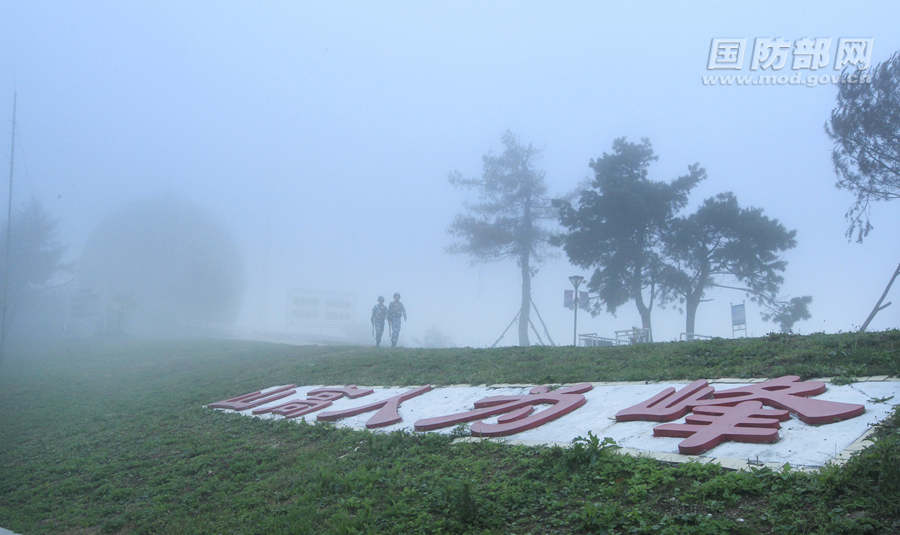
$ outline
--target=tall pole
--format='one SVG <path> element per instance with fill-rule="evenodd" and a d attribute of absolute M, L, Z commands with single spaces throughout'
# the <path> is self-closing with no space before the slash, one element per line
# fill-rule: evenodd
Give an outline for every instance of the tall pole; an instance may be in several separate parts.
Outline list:
<path fill-rule="evenodd" d="M 573 346 L 577 346 L 577 321 L 578 299 L 578 291 L 576 286 L 574 301 L 573 300 L 575 310 L 574 311 L 574 318 L 573 339 Z"/>
<path fill-rule="evenodd" d="M 0 365 L 2 365 L 3 358 L 5 354 L 5 344 L 7 325 L 8 293 L 8 282 L 9 278 L 11 221 L 13 182 L 14 156 L 16 117 L 16 105 L 17 93 L 14 91 L 14 99 L 10 164 L 9 179 L 8 208 L 6 232 L 6 240 L 5 263 L 3 287 L 3 298 L 2 327 L 0 327 Z"/>
<path fill-rule="evenodd" d="M 578 289 L 580 285 L 585 278 L 581 276 L 570 276 L 569 279 L 572 283 L 575 289 L 573 302 L 574 306 L 574 317 L 573 340 L 573 346 L 577 346 L 577 313 L 579 305 L 578 293 Z"/>

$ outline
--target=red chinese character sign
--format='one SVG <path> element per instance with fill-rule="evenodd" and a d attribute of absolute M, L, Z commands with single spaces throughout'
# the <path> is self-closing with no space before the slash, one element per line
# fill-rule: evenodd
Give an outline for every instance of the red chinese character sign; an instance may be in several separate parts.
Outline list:
<path fill-rule="evenodd" d="M 814 425 L 833 423 L 858 416 L 865 411 L 864 405 L 844 403 L 809 398 L 825 391 L 825 383 L 818 381 L 801 382 L 798 376 L 785 376 L 777 379 L 716 392 L 705 380 L 698 380 L 678 391 L 671 387 L 643 402 L 618 412 L 615 419 L 620 422 L 637 420 L 667 422 L 681 418 L 691 411 L 697 416 L 688 416 L 685 424 L 667 424 L 654 428 L 654 436 L 690 437 L 678 446 L 682 453 L 698 454 L 708 450 L 726 440 L 739 442 L 770 443 L 778 440 L 778 421 L 788 420 L 788 413 L 796 413 L 801 421 Z M 782 410 L 778 411 L 762 409 L 763 404 Z"/>
<path fill-rule="evenodd" d="M 366 427 L 370 429 L 389 426 L 400 422 L 402 419 L 399 413 L 399 407 L 402 402 L 432 390 L 432 385 L 426 385 L 382 401 L 358 407 L 336 411 L 330 411 L 319 414 L 316 419 L 326 421 L 333 421 L 377 410 L 376 414 L 367 421 Z"/>
<path fill-rule="evenodd" d="M 296 394 L 295 384 L 286 386 L 273 387 L 207 405 L 211 408 L 227 409 L 239 411 L 252 409 L 252 415 L 274 414 L 289 419 L 295 418 L 319 411 L 332 405 L 333 402 L 344 397 L 354 399 L 373 394 L 373 389 L 359 389 L 355 384 L 344 387 L 324 387 L 311 390 L 306 394 L 306 399 L 295 399 L 274 406 L 262 407 L 260 406 Z M 432 390 L 432 385 L 426 385 L 378 402 L 348 409 L 324 412 L 317 415 L 317 420 L 334 421 L 378 410 L 367 422 L 366 428 L 376 428 L 389 426 L 402 421 L 398 408 L 402 402 Z"/>
<path fill-rule="evenodd" d="M 444 416 L 419 420 L 415 424 L 416 431 L 427 431 L 449 427 L 468 422 L 474 422 L 470 428 L 472 435 L 477 436 L 496 437 L 507 436 L 535 428 L 572 412 L 586 403 L 586 399 L 582 394 L 594 388 L 588 382 L 560 389 L 551 392 L 547 386 L 533 387 L 527 396 L 493 396 L 475 402 L 475 410 Z M 501 415 L 495 424 L 480 421 L 496 415 Z M 552 405 L 550 407 L 534 413 L 535 405 Z"/>
<path fill-rule="evenodd" d="M 683 454 L 699 454 L 709 450 L 727 440 L 739 442 L 758 443 L 775 443 L 778 439 L 779 421 L 784 421 L 790 418 L 788 410 L 763 409 L 760 401 L 747 401 L 734 406 L 713 406 L 696 408 L 693 415 L 687 416 L 684 424 L 671 423 L 656 426 L 653 431 L 654 436 L 671 437 L 689 437 L 679 444 L 679 452 Z"/>
<path fill-rule="evenodd" d="M 900 381 L 868 382 L 864 391 L 848 386 L 828 386 L 818 381 L 802 381 L 796 376 L 787 376 L 743 386 L 712 385 L 703 379 L 686 385 L 654 391 L 652 386 L 627 384 L 594 386 L 586 382 L 552 391 L 548 386 L 498 388 L 454 386 L 435 389 L 430 385 L 401 388 L 367 388 L 355 386 L 296 387 L 292 384 L 263 389 L 209 404 L 210 408 L 238 411 L 250 415 L 288 419 L 310 418 L 378 429 L 402 429 L 420 431 L 447 430 L 459 424 L 469 424 L 472 436 L 525 438 L 542 442 L 568 443 L 591 430 L 595 435 L 609 437 L 625 448 L 662 453 L 674 450 L 672 443 L 652 437 L 674 437 L 682 454 L 696 455 L 722 445 L 722 454 L 740 459 L 756 457 L 765 462 L 789 462 L 793 465 L 821 466 L 863 434 L 871 424 L 887 417 L 890 407 L 871 404 L 872 399 L 900 398 Z M 653 425 L 624 425 L 630 421 L 650 421 Z"/>
<path fill-rule="evenodd" d="M 253 409 L 253 414 L 257 415 L 270 413 L 283 416 L 287 418 L 296 418 L 322 409 L 330 406 L 332 402 L 345 396 L 352 399 L 371 394 L 375 391 L 370 389 L 364 390 L 358 389 L 356 385 L 351 385 L 346 387 L 325 387 L 312 390 L 307 393 L 307 399 L 290 401 L 273 407 Z"/>
<path fill-rule="evenodd" d="M 262 390 L 231 398 L 221 401 L 209 404 L 208 407 L 212 408 L 225 409 L 240 411 L 250 409 L 291 395 L 296 394 L 295 385 L 280 386 Z"/>
<path fill-rule="evenodd" d="M 475 402 L 475 410 L 416 421 L 414 427 L 418 431 L 427 431 L 449 427 L 462 423 L 476 421 L 471 427 L 472 435 L 494 437 L 507 436 L 538 427 L 573 411 L 585 404 L 586 400 L 582 394 L 593 389 L 589 382 L 559 389 L 551 392 L 548 386 L 533 387 L 527 395 L 493 396 Z M 277 405 L 260 406 L 296 393 L 293 384 L 285 387 L 276 387 L 210 404 L 209 407 L 236 410 L 252 410 L 253 415 L 273 414 L 289 419 L 307 415 L 331 406 L 333 402 L 343 397 L 354 399 L 374 393 L 371 389 L 360 389 L 355 385 L 344 387 L 326 387 L 310 390 L 306 395 L 306 399 L 293 399 Z M 389 426 L 403 421 L 399 411 L 400 403 L 434 389 L 431 385 L 426 385 L 378 402 L 339 410 L 322 412 L 317 415 L 317 420 L 334 421 L 370 412 L 377 411 L 366 423 L 366 427 L 371 429 Z M 495 423 L 480 421 L 496 415 L 500 415 Z M 534 407 L 543 405 L 550 406 L 536 412 Z"/>

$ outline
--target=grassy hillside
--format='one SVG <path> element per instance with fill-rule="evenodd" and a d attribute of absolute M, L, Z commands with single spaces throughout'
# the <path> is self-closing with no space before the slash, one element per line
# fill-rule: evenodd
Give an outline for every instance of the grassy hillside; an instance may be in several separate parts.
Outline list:
<path fill-rule="evenodd" d="M 816 474 L 765 470 L 735 473 L 697 464 L 672 466 L 650 460 L 611 455 L 605 443 L 587 441 L 574 449 L 510 447 L 487 443 L 451 445 L 449 437 L 400 433 L 386 435 L 280 421 L 263 421 L 205 410 L 200 405 L 278 383 L 375 385 L 533 383 L 799 375 L 803 378 L 837 376 L 840 383 L 871 375 L 900 375 L 900 331 L 882 333 L 796 336 L 654 344 L 613 348 L 400 349 L 294 346 L 223 340 L 159 341 L 81 340 L 13 350 L 0 369 L 0 525 L 21 533 L 665 533 L 900 533 L 900 417 L 897 412 L 879 428 L 879 441 L 844 467 L 826 469 Z"/>

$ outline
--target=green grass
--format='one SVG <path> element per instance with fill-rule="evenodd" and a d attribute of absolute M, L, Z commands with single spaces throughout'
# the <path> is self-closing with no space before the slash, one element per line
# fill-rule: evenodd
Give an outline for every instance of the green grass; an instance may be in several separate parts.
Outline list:
<path fill-rule="evenodd" d="M 277 384 L 437 385 L 463 383 L 550 383 L 629 380 L 687 380 L 722 377 L 835 376 L 843 383 L 865 375 L 900 375 L 900 331 L 882 333 L 794 336 L 656 344 L 614 348 L 388 349 L 348 347 L 301 347 L 223 340 L 163 341 L 77 340 L 12 351 L 0 369 L 0 526 L 25 534 L 159 533 L 348 533 L 900 533 L 900 414 L 896 411 L 879 428 L 876 443 L 842 467 L 816 472 L 757 470 L 733 472 L 694 463 L 674 465 L 610 454 L 609 444 L 589 436 L 575 448 L 526 448 L 484 443 L 451 443 L 452 438 L 433 434 L 373 434 L 325 425 L 253 419 L 201 408 L 203 404 Z"/>

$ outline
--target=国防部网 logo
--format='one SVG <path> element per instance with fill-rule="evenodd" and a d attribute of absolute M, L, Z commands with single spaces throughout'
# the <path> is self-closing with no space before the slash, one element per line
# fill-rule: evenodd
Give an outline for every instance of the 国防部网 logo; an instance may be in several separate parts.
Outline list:
<path fill-rule="evenodd" d="M 842 83 L 871 83 L 871 75 L 864 71 L 871 66 L 874 38 L 852 38 L 808 37 L 792 40 L 779 37 L 758 37 L 751 40 L 746 38 L 712 38 L 707 63 L 706 71 L 718 71 L 722 73 L 702 75 L 703 85 L 795 85 L 813 87 L 820 85 Z M 750 69 L 746 74 L 738 74 L 733 71 L 744 71 L 745 65 Z"/>

